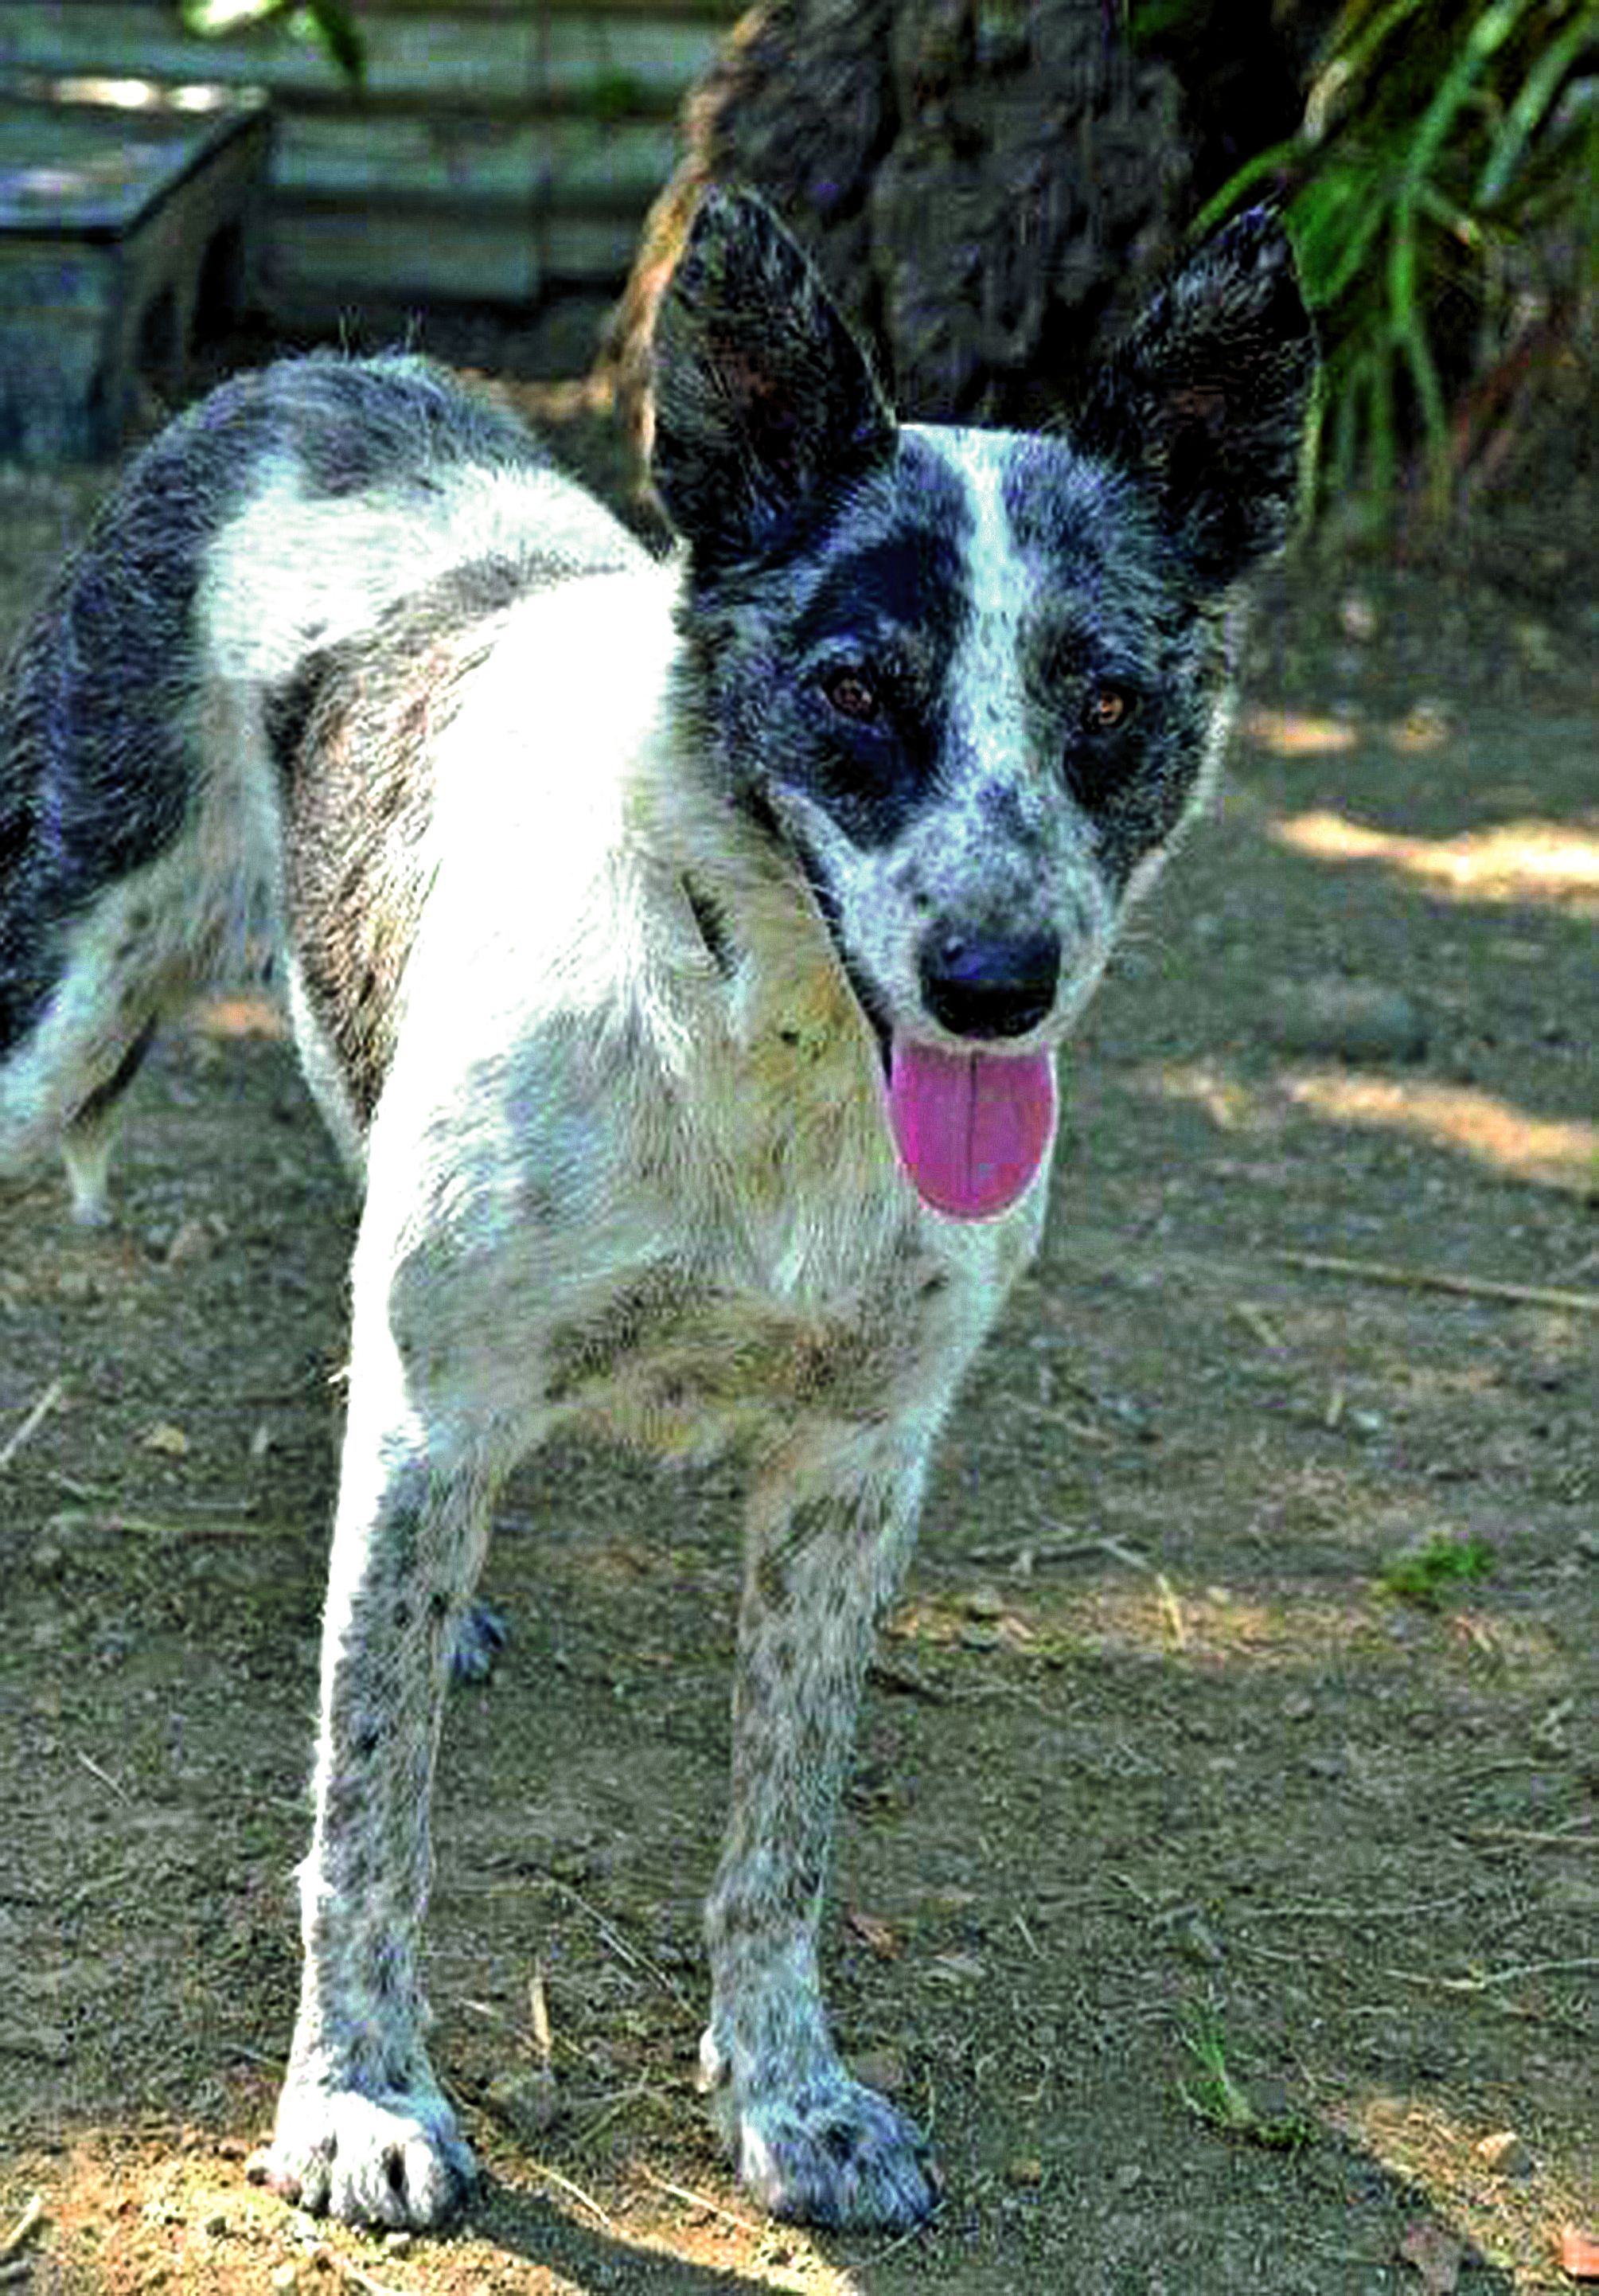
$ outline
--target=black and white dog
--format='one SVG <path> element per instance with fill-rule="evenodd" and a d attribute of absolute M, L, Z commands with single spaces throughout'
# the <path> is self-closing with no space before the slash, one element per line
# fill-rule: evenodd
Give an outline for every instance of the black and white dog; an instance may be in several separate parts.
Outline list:
<path fill-rule="evenodd" d="M 1235 585 L 1283 539 L 1292 506 L 1315 352 L 1283 234 L 1261 214 L 1227 229 L 1177 276 L 1061 438 L 898 424 L 811 266 L 758 201 L 714 193 L 701 209 L 656 330 L 653 482 L 684 547 L 658 563 L 505 418 L 418 359 L 313 357 L 234 381 L 141 453 L 22 640 L 0 707 L 0 1161 L 62 1146 L 78 1215 L 101 1218 L 113 1110 L 157 1022 L 265 919 L 277 936 L 305 1072 L 365 1195 L 354 1267 L 349 1399 L 324 1639 L 313 1838 L 302 1873 L 303 1996 L 265 2177 L 310 2209 L 385 2225 L 433 2225 L 459 2201 L 475 2170 L 425 2054 L 419 1954 L 439 1707 L 502 1477 L 554 1430 L 587 1425 L 682 1458 L 737 1448 L 750 1472 L 728 1828 L 706 1921 L 712 1988 L 703 2077 L 748 2186 L 775 2212 L 830 2225 L 904 2226 L 931 2208 L 937 2185 L 919 2130 L 840 2062 L 818 1989 L 818 1910 L 873 1623 L 906 1565 L 931 1450 L 962 1376 L 1039 1237 L 1053 1139 L 1054 1052 L 1102 975 L 1121 919 L 1202 799 L 1222 742 Z"/>

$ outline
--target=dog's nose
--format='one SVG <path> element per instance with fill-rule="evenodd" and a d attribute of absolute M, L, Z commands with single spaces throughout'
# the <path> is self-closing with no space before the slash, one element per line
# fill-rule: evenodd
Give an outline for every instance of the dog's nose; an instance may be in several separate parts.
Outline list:
<path fill-rule="evenodd" d="M 1004 1038 L 1023 1035 L 1047 1016 L 1054 1000 L 1062 957 L 1061 942 L 1054 931 L 1042 931 L 1021 936 L 978 935 L 945 928 L 930 934 L 920 953 L 920 979 L 928 1012 L 955 1035 L 976 1038 Z"/>

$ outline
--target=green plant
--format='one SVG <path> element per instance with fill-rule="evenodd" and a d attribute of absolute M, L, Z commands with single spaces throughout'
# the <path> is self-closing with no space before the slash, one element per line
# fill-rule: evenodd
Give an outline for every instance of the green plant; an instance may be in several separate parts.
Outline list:
<path fill-rule="evenodd" d="M 1207 205 L 1193 226 L 1201 234 L 1251 197 L 1275 189 L 1324 339 L 1325 377 L 1313 485 L 1320 507 L 1360 494 L 1382 518 L 1393 509 L 1412 454 L 1428 506 L 1442 511 L 1488 424 L 1502 422 L 1518 378 L 1568 332 L 1570 289 L 1548 277 L 1546 251 L 1564 242 L 1578 250 L 1591 291 L 1599 197 L 1599 110 L 1591 59 L 1599 37 L 1599 0 L 1344 0 L 1318 59 L 1299 134 L 1252 157 Z"/>
<path fill-rule="evenodd" d="M 1479 1582 L 1491 1574 L 1495 1560 L 1493 1548 L 1476 1536 L 1463 1540 L 1439 1536 L 1389 1557 L 1379 1572 L 1379 1583 L 1390 1595 L 1431 1608 L 1439 1608 L 1448 1594 L 1461 1585 Z"/>
<path fill-rule="evenodd" d="M 350 80 L 358 84 L 364 77 L 365 54 L 364 39 L 346 0 L 176 0 L 179 17 L 185 29 L 201 37 L 219 37 L 243 28 L 275 21 L 286 22 L 292 34 L 316 41 Z"/>
<path fill-rule="evenodd" d="M 1277 2150 L 1295 2150 L 1310 2141 L 1312 2131 L 1309 2123 L 1300 2114 L 1263 2114 L 1228 2066 L 1226 2040 L 1213 2014 L 1198 2009 L 1189 2013 L 1182 2035 L 1183 2044 L 1199 2068 L 1197 2079 L 1177 2082 L 1178 2094 L 1187 2109 L 1197 2119 L 1218 2133 Z"/>

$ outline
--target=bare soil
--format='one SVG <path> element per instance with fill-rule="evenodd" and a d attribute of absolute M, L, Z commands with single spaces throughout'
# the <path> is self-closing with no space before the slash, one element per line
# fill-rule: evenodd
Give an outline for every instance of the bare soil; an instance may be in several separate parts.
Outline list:
<path fill-rule="evenodd" d="M 702 2004 L 697 1918 L 718 1830 L 736 1572 L 734 1488 L 563 1450 L 526 1471 L 504 1506 L 486 1584 L 513 1630 L 494 1684 L 455 1701 L 442 1763 L 430 1968 L 437 2062 L 491 2179 L 453 2237 L 386 2242 L 305 2220 L 246 2182 L 290 2031 L 324 1546 L 336 1472 L 351 1202 L 269 1006 L 251 994 L 212 1000 L 162 1041 L 132 1103 L 110 1233 L 73 1233 L 55 1174 L 0 1192 L 0 2285 L 45 2291 L 598 2292 L 1329 2296 L 1555 2289 L 1562 2226 L 1599 2234 L 1595 1683 L 1599 1643 L 1594 924 L 1599 893 L 1588 619 L 1563 606 L 1558 537 L 1538 594 L 1446 570 L 1292 569 L 1261 612 L 1226 801 L 1160 889 L 1067 1062 L 1067 1125 L 1049 1239 L 960 1408 L 865 1713 L 828 1933 L 832 1997 L 845 2047 L 932 2128 L 949 2188 L 936 2221 L 905 2241 L 824 2238 L 760 2222 L 716 2156 L 691 2080 Z M 0 619 L 12 626 L 102 480 L 0 480 Z"/>

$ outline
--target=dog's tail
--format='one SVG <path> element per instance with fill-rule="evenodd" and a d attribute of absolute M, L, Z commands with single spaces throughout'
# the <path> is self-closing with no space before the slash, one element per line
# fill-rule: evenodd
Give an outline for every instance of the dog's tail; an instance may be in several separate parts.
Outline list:
<path fill-rule="evenodd" d="M 252 942 L 275 939 L 280 906 L 278 797 L 263 726 L 268 696 L 312 652 L 368 621 L 455 545 L 447 504 L 472 497 L 480 527 L 500 477 L 541 464 L 539 450 L 514 419 L 463 395 L 422 358 L 357 360 L 324 353 L 237 378 L 191 409 L 138 455 L 23 634 L 0 686 L 0 1169 L 19 1169 L 58 1144 L 64 1153 L 78 1218 L 104 1217 L 106 1159 L 118 1104 L 162 1016 Z"/>

